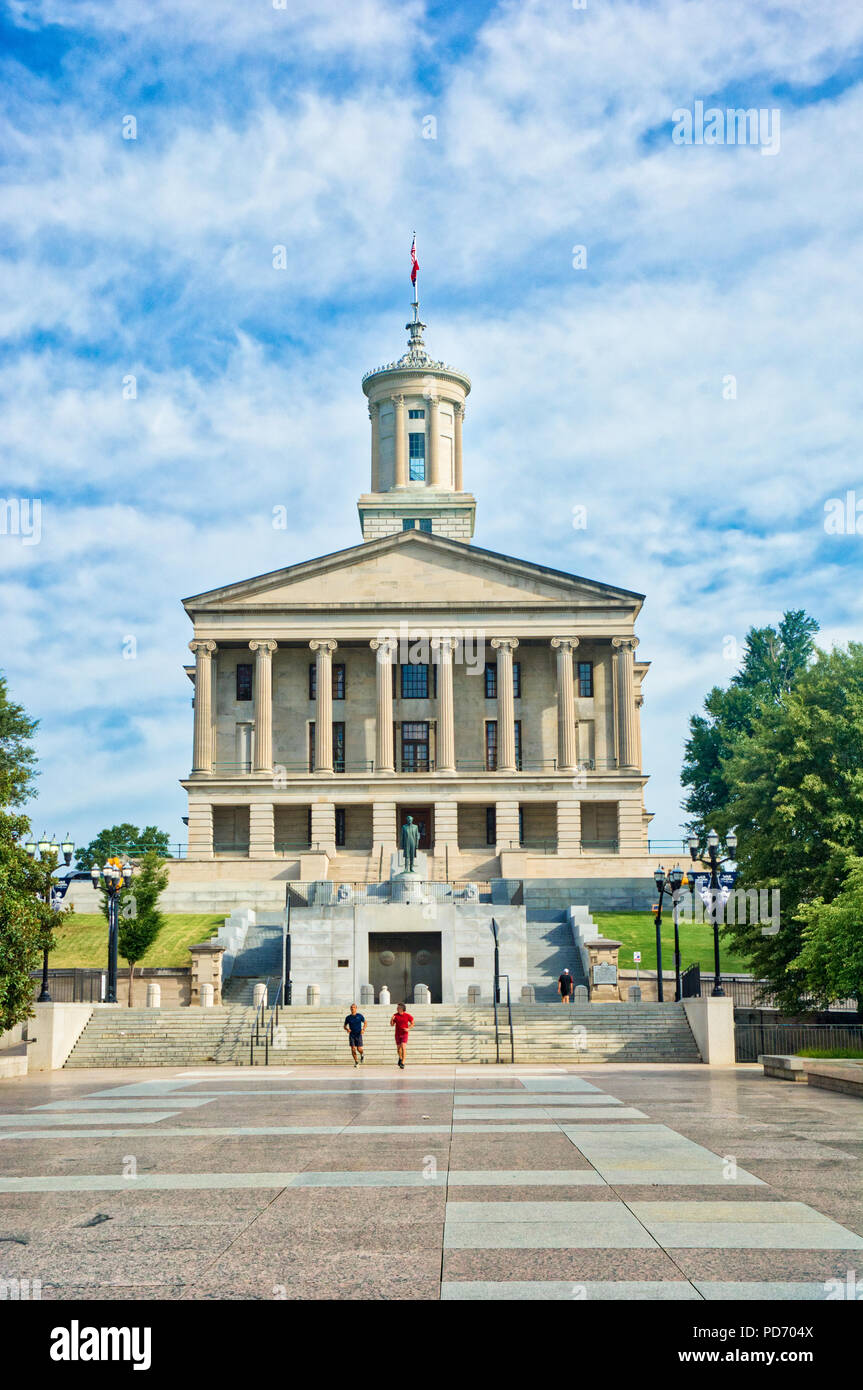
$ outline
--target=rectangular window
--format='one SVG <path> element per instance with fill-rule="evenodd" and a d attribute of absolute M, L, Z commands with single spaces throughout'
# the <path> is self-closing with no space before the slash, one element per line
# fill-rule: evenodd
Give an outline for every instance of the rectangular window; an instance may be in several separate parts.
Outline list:
<path fill-rule="evenodd" d="M 522 724 L 521 720 L 514 721 L 515 743 L 515 759 L 516 769 L 522 771 Z"/>
<path fill-rule="evenodd" d="M 345 722 L 338 722 L 332 724 L 333 772 L 345 772 Z M 315 772 L 315 758 L 316 753 L 315 736 L 316 724 L 311 720 L 309 728 L 308 764 L 310 772 Z"/>
<path fill-rule="evenodd" d="M 429 699 L 429 668 L 427 664 L 401 664 L 401 699 Z"/>
<path fill-rule="evenodd" d="M 420 772 L 429 771 L 429 722 L 412 722 L 404 721 L 401 726 L 402 768 L 403 772 Z"/>
<path fill-rule="evenodd" d="M 519 844 L 524 845 L 524 811 L 522 806 L 519 806 L 518 813 L 518 824 Z"/>
<path fill-rule="evenodd" d="M 410 432 L 408 437 L 409 447 L 409 481 L 425 481 L 425 433 Z"/>
<path fill-rule="evenodd" d="M 408 419 L 425 419 L 425 413 L 424 409 L 410 409 L 408 412 Z"/>
<path fill-rule="evenodd" d="M 416 520 L 412 518 L 403 518 L 402 526 L 404 531 L 416 529 Z"/>
<path fill-rule="evenodd" d="M 421 532 L 432 533 L 432 522 L 431 518 L 420 518 L 418 521 L 418 528 Z"/>
<path fill-rule="evenodd" d="M 487 845 L 492 846 L 496 844 L 496 806 L 490 806 L 486 808 L 486 841 Z"/>
<path fill-rule="evenodd" d="M 594 694 L 593 667 L 593 662 L 578 662 L 578 693 L 581 698 L 592 698 Z"/>
<path fill-rule="evenodd" d="M 332 699 L 346 699 L 346 688 L 345 665 L 341 663 L 332 665 Z M 317 689 L 316 684 L 317 663 L 309 663 L 309 697 L 310 701 L 316 700 Z"/>
<path fill-rule="evenodd" d="M 496 699 L 498 694 L 497 679 L 497 667 L 496 662 L 486 662 L 485 667 L 485 699 Z M 522 697 L 521 662 L 513 662 L 513 682 L 514 698 L 518 699 Z"/>
<path fill-rule="evenodd" d="M 344 847 L 345 843 L 346 825 L 346 809 L 343 807 L 335 807 L 335 842 L 337 847 Z"/>
<path fill-rule="evenodd" d="M 253 697 L 253 664 L 238 664 L 236 670 L 236 701 L 251 701 Z"/>
<path fill-rule="evenodd" d="M 496 771 L 498 751 L 497 738 L 497 721 L 485 721 L 485 766 L 487 771 Z"/>

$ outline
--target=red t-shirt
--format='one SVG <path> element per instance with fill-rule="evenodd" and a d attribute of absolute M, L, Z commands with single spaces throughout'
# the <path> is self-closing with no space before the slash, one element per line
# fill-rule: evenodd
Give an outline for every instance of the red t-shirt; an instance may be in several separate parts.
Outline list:
<path fill-rule="evenodd" d="M 395 1036 L 397 1041 L 403 1041 L 408 1037 L 409 1026 L 415 1021 L 409 1013 L 405 1012 L 395 1016 Z"/>

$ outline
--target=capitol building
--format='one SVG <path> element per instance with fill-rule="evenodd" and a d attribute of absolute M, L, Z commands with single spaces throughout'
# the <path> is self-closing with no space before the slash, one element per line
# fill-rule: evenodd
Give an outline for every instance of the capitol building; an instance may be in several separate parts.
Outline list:
<path fill-rule="evenodd" d="M 639 725 L 647 663 L 639 659 L 635 628 L 643 595 L 475 545 L 476 500 L 470 489 L 469 376 L 429 354 L 415 301 L 404 355 L 364 376 L 370 439 L 370 488 L 357 499 L 361 538 L 355 546 L 189 597 L 184 604 L 193 628 L 188 676 L 194 687 L 193 762 L 182 784 L 188 796 L 188 857 L 171 865 L 171 899 L 204 904 L 209 891 L 223 902 L 284 903 L 284 882 L 368 883 L 386 880 L 406 816 L 418 823 L 426 877 L 437 882 L 559 880 L 584 887 L 573 900 L 600 905 L 648 905 L 655 857 L 649 854 Z"/>

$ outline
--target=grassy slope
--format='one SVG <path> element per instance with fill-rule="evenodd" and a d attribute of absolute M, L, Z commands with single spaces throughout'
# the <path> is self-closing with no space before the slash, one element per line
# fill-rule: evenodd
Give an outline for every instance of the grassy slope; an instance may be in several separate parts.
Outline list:
<path fill-rule="evenodd" d="M 104 967 L 107 963 L 107 923 L 100 914 L 73 913 L 56 933 L 57 945 L 49 956 L 49 966 L 53 968 L 70 967 Z M 149 952 L 138 964 L 144 966 L 187 967 L 191 964 L 187 946 L 210 939 L 224 922 L 224 914 L 166 914 L 165 926 Z M 121 969 L 124 963 L 121 957 Z"/>
<path fill-rule="evenodd" d="M 608 912 L 596 911 L 591 914 L 603 934 L 622 943 L 619 955 L 620 968 L 634 968 L 632 952 L 640 948 L 642 954 L 641 969 L 656 970 L 655 926 L 652 912 Z M 700 963 L 703 973 L 713 971 L 713 931 L 707 924 L 685 923 L 680 929 L 681 970 L 694 963 Z M 670 914 L 663 911 L 662 927 L 663 972 L 672 972 L 674 967 L 673 946 L 673 925 Z M 720 964 L 724 973 L 749 973 L 749 965 L 741 958 L 733 955 L 720 933 Z"/>

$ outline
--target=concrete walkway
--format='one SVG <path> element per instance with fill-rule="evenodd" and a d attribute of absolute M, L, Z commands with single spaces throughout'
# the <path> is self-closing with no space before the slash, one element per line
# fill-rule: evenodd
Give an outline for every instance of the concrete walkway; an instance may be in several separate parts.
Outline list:
<path fill-rule="evenodd" d="M 863 1280 L 863 1197 L 859 1175 L 863 1138 L 859 1100 L 761 1079 L 758 1067 L 599 1067 L 354 1067 L 339 1067 L 62 1072 L 4 1082 L 0 1094 L 0 1280 L 39 1281 L 41 1298 L 232 1299 L 312 1298 L 521 1299 L 826 1299 Z"/>

